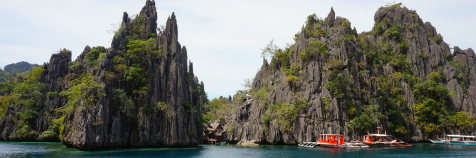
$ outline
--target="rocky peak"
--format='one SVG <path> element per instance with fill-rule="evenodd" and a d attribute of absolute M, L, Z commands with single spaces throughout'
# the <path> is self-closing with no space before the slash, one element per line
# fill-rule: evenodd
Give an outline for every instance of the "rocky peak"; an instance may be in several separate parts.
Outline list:
<path fill-rule="evenodd" d="M 335 11 L 334 13 L 333 7 L 331 7 L 331 11 L 330 12 L 325 20 L 329 26 L 333 26 L 334 25 L 335 17 Z"/>
<path fill-rule="evenodd" d="M 389 20 L 390 24 L 391 23 L 412 22 L 419 23 L 423 25 L 423 23 L 419 17 L 414 10 L 410 10 L 406 7 L 402 7 L 398 6 L 394 7 L 388 6 L 390 7 L 380 7 L 377 11 L 374 16 L 374 19 L 375 23 L 379 23 L 383 21 L 385 18 Z"/>
<path fill-rule="evenodd" d="M 182 59 L 181 63 L 184 63 L 182 64 L 187 64 L 188 55 L 187 54 L 187 50 L 185 46 L 182 46 L 181 52 L 182 54 Z M 185 72 L 188 72 L 188 68 L 187 65 L 186 65 L 183 67 Z"/>
<path fill-rule="evenodd" d="M 440 34 L 438 34 L 435 27 L 433 26 L 432 25 L 430 22 L 425 22 L 425 25 L 424 25 L 427 31 L 427 34 L 428 32 L 430 36 L 440 36 Z"/>
<path fill-rule="evenodd" d="M 270 66 L 269 65 L 267 59 L 266 60 L 263 56 L 263 63 L 262 68 L 266 68 Z"/>
<path fill-rule="evenodd" d="M 172 37 L 167 39 L 169 39 L 168 43 L 171 43 L 174 38 L 175 41 L 178 40 L 178 30 L 177 21 L 174 13 L 172 13 L 172 15 L 168 18 L 166 23 L 166 27 L 164 31 L 164 34 L 169 37 Z"/>
<path fill-rule="evenodd" d="M 187 51 L 185 46 L 182 47 L 182 52 L 186 52 Z"/>
<path fill-rule="evenodd" d="M 155 33 L 156 35 L 157 31 L 157 14 L 154 0 L 150 1 L 151 0 L 147 0 L 146 4 L 142 9 L 140 13 L 140 14 L 144 16 L 145 21 L 144 25 L 147 32 Z"/>
<path fill-rule="evenodd" d="M 454 46 L 454 52 L 455 56 L 457 54 L 464 54 L 473 58 L 475 58 L 475 54 L 473 50 L 471 49 L 473 48 L 470 48 L 463 50 L 458 47 L 459 46 Z"/>
<path fill-rule="evenodd" d="M 187 72 L 191 75 L 193 75 L 193 64 L 190 60 L 189 63 L 189 72 Z"/>
<path fill-rule="evenodd" d="M 43 72 L 40 80 L 42 83 L 46 83 L 46 87 L 47 91 L 55 91 L 56 84 L 56 80 L 60 77 L 64 77 L 69 71 L 68 63 L 71 62 L 71 51 L 64 49 L 58 53 L 52 55 L 50 59 L 49 63 L 45 64 L 43 68 Z"/>
<path fill-rule="evenodd" d="M 389 26 L 383 26 L 386 27 L 392 27 L 392 25 L 396 24 L 400 24 L 406 26 L 419 27 L 419 26 L 423 27 L 423 28 L 425 32 L 424 33 L 429 35 L 430 36 L 440 36 L 437 32 L 435 27 L 429 22 L 423 22 L 422 20 L 416 12 L 415 10 L 411 10 L 406 7 L 394 6 L 389 6 L 385 7 L 380 7 L 377 11 L 374 16 L 374 20 L 376 25 L 383 22 L 388 23 L 391 25 Z"/>
<path fill-rule="evenodd" d="M 453 55 L 455 60 L 455 62 L 463 62 L 464 65 L 467 65 L 472 66 L 474 63 L 476 59 L 474 51 L 470 48 L 463 50 L 461 49 L 457 46 L 455 46 Z"/>
<path fill-rule="evenodd" d="M 126 43 L 125 42 L 125 38 L 127 33 L 128 32 L 126 31 L 130 29 L 130 25 L 131 21 L 129 17 L 127 12 L 124 12 L 123 15 L 121 25 L 119 29 L 115 34 L 112 41 L 111 45 L 111 49 L 112 48 L 117 50 L 125 47 Z"/>
<path fill-rule="evenodd" d="M 123 14 L 123 18 L 121 19 L 123 19 L 121 24 L 124 25 L 126 25 L 130 22 L 129 17 L 127 12 L 124 12 Z"/>
<path fill-rule="evenodd" d="M 90 52 L 91 51 L 91 47 L 89 45 L 85 46 L 85 47 L 83 51 L 75 60 L 75 62 L 80 62 L 84 59 L 85 55 L 86 54 Z"/>
<path fill-rule="evenodd" d="M 133 19 L 129 18 L 127 11 L 123 13 L 122 21 L 121 25 L 119 29 L 115 34 L 111 44 L 111 48 L 115 50 L 125 49 L 128 42 L 126 38 L 128 36 L 138 36 L 142 39 L 154 38 L 157 33 L 157 14 L 155 5 L 155 1 L 147 0 L 145 5 L 142 9 L 140 13 Z"/>
<path fill-rule="evenodd" d="M 200 81 L 201 89 L 202 90 L 204 91 L 204 85 L 203 81 Z"/>

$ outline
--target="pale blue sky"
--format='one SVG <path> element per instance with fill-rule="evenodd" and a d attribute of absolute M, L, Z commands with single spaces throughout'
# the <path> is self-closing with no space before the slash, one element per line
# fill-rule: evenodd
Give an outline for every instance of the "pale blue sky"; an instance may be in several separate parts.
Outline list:
<path fill-rule="evenodd" d="M 369 31 L 374 23 L 373 19 L 375 11 L 381 6 L 393 1 L 372 0 L 372 1 L 329 0 L 287 1 L 271 0 L 267 1 L 247 0 L 234 1 L 230 0 L 165 0 L 156 2 L 158 14 L 158 25 L 164 25 L 168 16 L 175 11 L 178 21 L 180 43 L 187 47 L 189 58 L 194 64 L 194 70 L 199 79 L 205 83 L 205 89 L 210 99 L 222 95 L 226 96 L 234 94 L 237 90 L 242 89 L 243 78 L 252 78 L 262 65 L 261 50 L 272 38 L 277 45 L 283 47 L 288 43 L 292 43 L 294 34 L 300 31 L 308 15 L 316 13 L 318 17 L 326 17 L 333 6 L 337 16 L 347 17 L 358 32 Z M 61 48 L 66 48 L 73 51 L 73 60 L 80 54 L 86 45 L 109 47 L 113 35 L 105 31 L 115 29 L 111 24 L 120 24 L 122 16 L 122 12 L 127 11 L 131 15 L 139 13 L 146 0 L 109 0 L 105 1 L 89 0 L 30 0 L 14 1 L 0 0 L 0 68 L 8 64 L 21 61 L 40 64 L 48 62 L 51 54 Z M 416 11 L 424 21 L 430 21 L 443 36 L 445 41 L 452 46 L 458 46 L 464 49 L 475 46 L 476 27 L 476 2 L 468 0 L 435 0 L 421 1 L 403 0 L 402 3 L 407 7 Z"/>

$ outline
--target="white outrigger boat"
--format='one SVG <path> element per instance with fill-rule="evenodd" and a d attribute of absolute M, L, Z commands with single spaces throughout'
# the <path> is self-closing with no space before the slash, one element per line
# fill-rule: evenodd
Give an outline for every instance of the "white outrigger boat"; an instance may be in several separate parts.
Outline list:
<path fill-rule="evenodd" d="M 445 144 L 449 143 L 449 139 L 445 137 L 443 138 L 437 138 L 436 140 L 432 139 L 429 139 L 430 142 L 434 144 Z M 446 135 L 444 130 L 443 132 L 443 136 L 444 136 Z"/>
<path fill-rule="evenodd" d="M 369 146 L 363 143 L 358 140 L 356 141 L 354 141 L 346 142 L 346 144 L 348 148 L 368 148 Z"/>
<path fill-rule="evenodd" d="M 435 140 L 429 139 L 430 143 L 431 142 L 434 144 L 445 144 L 449 143 L 449 140 L 445 138 L 439 138 Z"/>
<path fill-rule="evenodd" d="M 363 135 L 363 139 L 362 143 L 374 147 L 411 147 L 412 145 L 408 143 L 398 139 L 391 135 L 387 135 L 386 132 L 382 134 L 380 134 L 380 130 L 378 129 L 376 134 L 368 134 L 364 136 Z"/>
<path fill-rule="evenodd" d="M 445 144 L 460 145 L 476 145 L 476 138 L 475 136 L 459 135 L 448 135 L 446 136 L 450 139 L 446 140 L 449 141 Z"/>
<path fill-rule="evenodd" d="M 303 142 L 299 144 L 298 145 L 298 146 L 303 147 L 313 148 L 314 147 L 319 145 L 319 143 L 317 142 Z"/>

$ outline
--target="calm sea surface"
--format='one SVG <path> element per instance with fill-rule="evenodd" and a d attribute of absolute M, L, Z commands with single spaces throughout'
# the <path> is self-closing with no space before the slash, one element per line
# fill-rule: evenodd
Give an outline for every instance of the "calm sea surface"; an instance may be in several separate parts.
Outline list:
<path fill-rule="evenodd" d="M 208 157 L 212 158 L 219 157 L 323 157 L 327 158 L 332 157 L 419 157 L 476 157 L 476 146 L 437 145 L 426 143 L 416 144 L 412 147 L 406 148 L 377 148 L 355 149 L 339 149 L 318 147 L 312 148 L 306 148 L 294 146 L 274 145 L 264 145 L 257 147 L 242 147 L 234 145 L 223 146 L 207 145 L 203 145 L 193 148 L 149 148 L 127 149 L 122 149 L 98 151 L 82 151 L 72 148 L 67 148 L 59 143 L 18 142 L 5 142 L 0 141 L 0 157 Z"/>

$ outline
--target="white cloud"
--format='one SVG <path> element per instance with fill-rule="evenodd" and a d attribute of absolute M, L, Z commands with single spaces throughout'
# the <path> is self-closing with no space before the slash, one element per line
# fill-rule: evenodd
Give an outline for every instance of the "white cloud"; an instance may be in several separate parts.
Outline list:
<path fill-rule="evenodd" d="M 232 1 L 204 0 L 200 1 L 184 0 L 172 1 L 155 1 L 158 13 L 158 25 L 165 25 L 168 16 L 175 11 L 178 21 L 180 43 L 187 47 L 189 58 L 194 64 L 194 70 L 199 79 L 204 81 L 206 90 L 211 98 L 223 95 L 232 95 L 237 90 L 242 88 L 243 78 L 252 78 L 261 66 L 260 48 L 264 47 L 272 38 L 278 46 L 284 47 L 288 43 L 292 43 L 294 34 L 300 31 L 308 15 L 315 13 L 320 17 L 326 17 L 332 5 L 337 16 L 347 17 L 359 32 L 371 30 L 375 11 L 381 6 L 385 5 L 388 1 L 373 0 L 369 1 L 351 1 L 347 0 L 327 1 L 308 0 L 304 1 L 274 1 L 266 0 L 260 1 L 250 0 Z M 113 29 L 112 24 L 117 24 L 121 22 L 122 12 L 126 11 L 131 15 L 137 14 L 145 3 L 145 0 L 128 1 L 124 0 L 113 1 L 73 0 L 64 1 L 60 0 L 44 0 L 42 1 L 2 1 L 0 7 L 0 49 L 0 67 L 19 61 L 25 61 L 41 64 L 48 61 L 51 54 L 60 48 L 67 48 L 73 51 L 73 60 L 80 54 L 86 45 L 95 46 L 99 45 L 109 47 L 112 35 L 105 31 Z M 472 17 L 475 13 L 475 3 L 471 1 L 417 1 L 403 0 L 403 4 L 416 11 L 424 21 L 430 21 L 444 37 L 445 41 L 452 45 L 457 45 L 464 49 L 472 46 L 476 32 L 472 27 L 476 23 L 476 19 Z"/>

